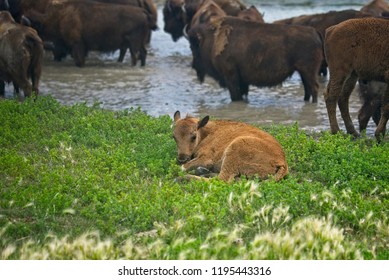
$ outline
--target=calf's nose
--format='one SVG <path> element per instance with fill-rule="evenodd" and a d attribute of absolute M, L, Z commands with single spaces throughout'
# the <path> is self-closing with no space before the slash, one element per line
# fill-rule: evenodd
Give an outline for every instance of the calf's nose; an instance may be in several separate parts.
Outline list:
<path fill-rule="evenodd" d="M 183 154 L 179 154 L 177 157 L 177 160 L 179 164 L 183 164 L 189 161 L 190 160 L 190 156 L 188 155 Z"/>

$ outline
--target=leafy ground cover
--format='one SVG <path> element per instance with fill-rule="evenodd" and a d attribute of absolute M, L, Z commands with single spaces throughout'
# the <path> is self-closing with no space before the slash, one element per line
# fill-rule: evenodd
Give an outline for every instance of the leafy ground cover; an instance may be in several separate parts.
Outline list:
<path fill-rule="evenodd" d="M 389 141 L 378 144 L 368 136 L 355 140 L 343 134 L 331 135 L 327 132 L 307 133 L 295 126 L 271 126 L 262 128 L 275 136 L 284 147 L 291 174 L 280 182 L 242 179 L 230 185 L 214 178 L 209 182 L 176 182 L 175 178 L 182 174 L 175 161 L 175 144 L 172 138 L 172 122 L 170 116 L 152 117 L 138 109 L 116 112 L 101 109 L 98 105 L 91 107 L 82 104 L 63 106 L 50 97 L 41 97 L 35 102 L 28 100 L 21 104 L 12 100 L 0 100 L 0 259 L 272 259 L 389 259 Z"/>

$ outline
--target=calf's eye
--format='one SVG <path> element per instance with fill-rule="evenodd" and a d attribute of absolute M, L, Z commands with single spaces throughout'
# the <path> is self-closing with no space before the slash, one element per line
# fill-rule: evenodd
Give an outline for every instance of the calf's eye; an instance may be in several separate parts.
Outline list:
<path fill-rule="evenodd" d="M 191 138 L 191 141 L 194 142 L 195 141 L 197 136 L 195 135 L 194 134 Z"/>

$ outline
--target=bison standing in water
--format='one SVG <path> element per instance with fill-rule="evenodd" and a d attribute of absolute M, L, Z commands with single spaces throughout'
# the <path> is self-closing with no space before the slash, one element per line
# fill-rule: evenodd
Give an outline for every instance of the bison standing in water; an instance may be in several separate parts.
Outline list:
<path fill-rule="evenodd" d="M 318 74 L 323 57 L 321 37 L 313 27 L 266 24 L 244 20 L 234 17 L 222 17 L 207 24 L 202 24 L 189 29 L 189 39 L 193 57 L 193 67 L 197 73 L 198 79 L 202 82 L 207 74 L 219 82 L 220 86 L 228 88 L 232 101 L 241 100 L 248 94 L 250 84 L 261 87 L 269 87 L 279 85 L 296 71 L 300 74 L 304 87 L 305 93 L 304 100 L 308 102 L 312 95 L 312 102 L 317 102 L 318 88 Z"/>
<path fill-rule="evenodd" d="M 257 176 L 265 180 L 269 175 L 274 177 L 277 182 L 288 174 L 288 167 L 283 149 L 277 140 L 269 134 L 257 128 L 244 123 L 230 121 L 216 120 L 209 120 L 209 116 L 199 119 L 188 116 L 182 120 L 179 110 L 174 115 L 174 129 L 173 136 L 177 145 L 177 161 L 182 165 L 182 169 L 188 171 L 198 168 L 208 169 L 210 172 L 219 173 L 218 177 L 222 180 L 229 182 L 239 176 Z"/>
<path fill-rule="evenodd" d="M 171 34 L 173 41 L 175 42 L 183 36 L 184 36 L 184 29 L 186 25 L 190 26 L 191 23 L 194 16 L 200 7 L 204 7 L 210 0 L 166 0 L 163 10 L 163 17 L 165 25 L 163 30 L 167 33 Z M 212 0 L 228 15 L 237 16 L 239 12 L 246 9 L 246 6 L 238 0 Z"/>
<path fill-rule="evenodd" d="M 50 6 L 44 15 L 31 10 L 25 15 L 31 20 L 33 28 L 36 28 L 43 38 L 53 42 L 56 48 L 64 50 L 63 53 L 71 52 L 76 65 L 81 67 L 85 65 L 85 59 L 89 51 L 111 52 L 119 49 L 123 51 L 130 48 L 132 65 L 136 65 L 139 57 L 142 66 L 145 65 L 147 51 L 145 46 L 150 29 L 154 30 L 157 28 L 151 16 L 142 8 L 135 7 L 128 5 L 120 5 L 100 3 L 91 1 L 74 1 Z"/>
<path fill-rule="evenodd" d="M 41 74 L 41 68 L 43 56 L 43 43 L 35 30 L 29 27 L 23 26 L 15 22 L 10 13 L 6 11 L 2 11 L 0 14 L 0 78 L 2 81 L 0 85 L 1 87 L 0 92 L 2 96 L 4 93 L 4 82 L 13 82 L 15 91 L 18 95 L 21 102 L 23 98 L 19 91 L 19 87 L 23 90 L 24 96 L 29 97 L 32 93 L 39 94 L 39 82 Z"/>
<path fill-rule="evenodd" d="M 360 134 L 356 131 L 350 116 L 348 102 L 352 92 L 358 79 L 369 81 L 377 81 L 384 82 L 388 85 L 382 100 L 381 113 L 381 118 L 374 134 L 379 141 L 384 135 L 389 115 L 389 21 L 384 19 L 374 18 L 366 18 L 364 19 L 352 19 L 331 27 L 327 29 L 326 34 L 324 48 L 327 61 L 330 73 L 330 78 L 325 95 L 325 99 L 332 133 L 336 133 L 340 130 L 336 117 L 336 105 L 338 104 L 347 132 L 357 137 Z"/>
<path fill-rule="evenodd" d="M 348 10 L 334 11 L 330 11 L 325 13 L 321 13 L 309 15 L 303 15 L 276 21 L 273 23 L 280 24 L 284 24 L 301 25 L 314 27 L 320 34 L 324 39 L 325 35 L 325 31 L 328 27 L 332 26 L 349 19 L 370 17 L 372 15 L 359 11 L 350 9 Z M 327 64 L 324 58 L 321 66 L 320 73 L 324 76 L 328 75 L 327 74 Z"/>

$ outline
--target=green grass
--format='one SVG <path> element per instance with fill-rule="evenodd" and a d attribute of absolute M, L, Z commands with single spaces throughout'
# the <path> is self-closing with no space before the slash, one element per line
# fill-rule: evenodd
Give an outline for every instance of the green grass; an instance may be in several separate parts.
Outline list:
<path fill-rule="evenodd" d="M 176 182 L 175 178 L 182 174 L 175 161 L 176 148 L 172 136 L 172 122 L 169 116 L 154 118 L 138 109 L 114 112 L 84 105 L 63 106 L 50 97 L 41 97 L 35 102 L 28 100 L 22 104 L 12 100 L 0 100 L 0 259 L 268 259 L 389 259 L 389 143 L 385 141 L 379 145 L 369 137 L 354 140 L 343 134 L 331 135 L 327 132 L 308 135 L 296 125 L 290 126 L 273 126 L 263 128 L 276 137 L 284 147 L 291 174 L 280 182 L 242 179 L 230 185 L 214 178 L 209 182 Z"/>

